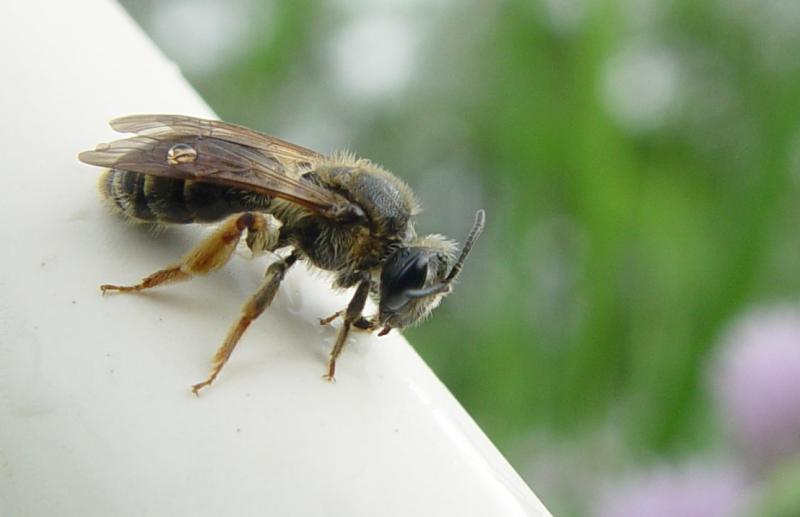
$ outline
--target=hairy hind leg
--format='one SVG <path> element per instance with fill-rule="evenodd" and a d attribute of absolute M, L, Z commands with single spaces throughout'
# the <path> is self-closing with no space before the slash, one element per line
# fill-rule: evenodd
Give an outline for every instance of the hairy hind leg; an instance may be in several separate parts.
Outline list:
<path fill-rule="evenodd" d="M 135 285 L 122 286 L 106 284 L 100 286 L 101 292 L 135 292 L 165 284 L 189 279 L 195 275 L 203 275 L 218 269 L 229 261 L 244 231 L 247 230 L 247 244 L 256 254 L 275 247 L 278 239 L 279 229 L 268 221 L 264 214 L 250 212 L 233 216 L 225 220 L 221 226 L 188 253 L 177 263 L 151 274 Z"/>
<path fill-rule="evenodd" d="M 199 390 L 211 384 L 215 379 L 227 361 L 245 331 L 254 320 L 260 316 L 273 300 L 284 277 L 286 272 L 296 261 L 300 256 L 294 252 L 285 259 L 276 262 L 270 265 L 263 281 L 259 288 L 248 300 L 243 307 L 241 317 L 230 329 L 223 343 L 214 356 L 212 370 L 208 378 L 204 381 L 192 386 L 193 394 L 198 395 Z"/>

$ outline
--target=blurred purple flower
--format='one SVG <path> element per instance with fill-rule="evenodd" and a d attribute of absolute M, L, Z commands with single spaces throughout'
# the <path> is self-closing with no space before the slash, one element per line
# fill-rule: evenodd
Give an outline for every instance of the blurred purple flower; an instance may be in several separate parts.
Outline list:
<path fill-rule="evenodd" d="M 680 467 L 662 466 L 634 475 L 616 485 L 610 487 L 603 493 L 593 514 L 597 517 L 731 517 L 741 515 L 745 508 L 745 482 L 740 472 L 734 469 L 720 466 L 708 466 L 697 463 Z"/>
<path fill-rule="evenodd" d="M 735 323 L 720 344 L 720 352 L 712 367 L 712 382 L 716 398 L 736 440 L 756 467 L 764 467 L 774 464 L 788 455 L 800 453 L 800 311 L 789 306 L 752 312 Z"/>

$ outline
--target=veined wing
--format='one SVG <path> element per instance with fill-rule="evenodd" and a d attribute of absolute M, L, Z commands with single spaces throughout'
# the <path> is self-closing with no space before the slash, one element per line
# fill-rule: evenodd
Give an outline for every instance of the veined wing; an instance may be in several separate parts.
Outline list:
<path fill-rule="evenodd" d="M 111 127 L 118 132 L 129 133 L 158 137 L 175 136 L 200 136 L 213 138 L 243 145 L 264 151 L 275 158 L 286 168 L 286 172 L 293 175 L 297 172 L 313 169 L 324 156 L 317 152 L 272 136 L 241 126 L 224 122 L 180 115 L 160 114 L 139 114 L 115 118 L 110 123 Z"/>
<path fill-rule="evenodd" d="M 339 194 L 303 179 L 298 171 L 311 170 L 322 159 L 322 155 L 292 144 L 237 126 L 187 117 L 151 115 L 118 118 L 114 123 L 140 135 L 100 145 L 94 150 L 81 153 L 78 158 L 84 163 L 166 177 L 202 181 L 245 189 L 289 200 L 334 220 L 351 220 L 364 218 L 362 209 Z M 172 125 L 166 126 L 160 117 L 165 117 Z M 181 159 L 174 159 L 176 150 L 180 150 Z"/>

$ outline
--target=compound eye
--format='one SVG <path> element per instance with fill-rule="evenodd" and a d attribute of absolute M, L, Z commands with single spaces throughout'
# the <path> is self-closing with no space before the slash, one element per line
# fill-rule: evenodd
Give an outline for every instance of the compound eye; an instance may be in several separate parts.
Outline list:
<path fill-rule="evenodd" d="M 404 249 L 399 251 L 387 261 L 382 272 L 381 281 L 381 306 L 387 311 L 396 311 L 400 309 L 407 303 L 409 299 L 406 293 L 424 286 L 428 273 L 428 254 L 418 249 Z"/>
<path fill-rule="evenodd" d="M 395 288 L 403 291 L 407 290 L 418 289 L 422 287 L 427 277 L 428 265 L 428 258 L 425 256 L 419 256 L 414 260 L 409 262 L 396 281 Z"/>

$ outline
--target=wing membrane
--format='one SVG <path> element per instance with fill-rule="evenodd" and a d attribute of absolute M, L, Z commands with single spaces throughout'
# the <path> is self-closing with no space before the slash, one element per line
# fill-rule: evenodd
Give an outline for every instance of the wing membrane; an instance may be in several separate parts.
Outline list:
<path fill-rule="evenodd" d="M 312 168 L 324 156 L 314 151 L 245 127 L 224 122 L 179 115 L 153 114 L 125 116 L 113 119 L 109 125 L 118 132 L 155 136 L 164 135 L 201 136 L 220 139 L 265 151 L 279 160 L 282 165 L 303 170 Z"/>
<path fill-rule="evenodd" d="M 246 128 L 220 122 L 173 115 L 133 115 L 112 120 L 112 127 L 118 131 L 135 132 L 137 136 L 99 145 L 95 150 L 82 152 L 78 159 L 88 164 L 180 179 L 188 179 L 242 188 L 289 200 L 332 219 L 344 219 L 363 216 L 362 210 L 341 195 L 302 179 L 302 173 L 315 168 L 323 156 L 313 151 Z M 198 152 L 191 162 L 171 164 L 167 159 L 168 152 L 175 144 L 187 144 Z"/>

